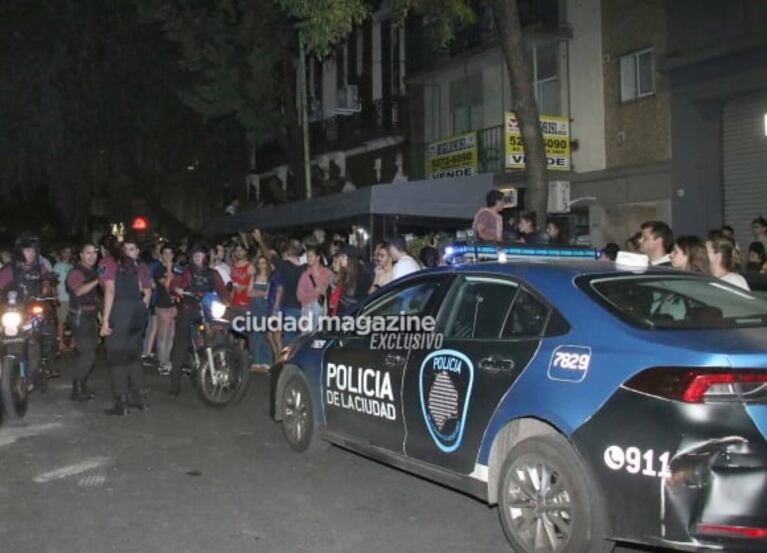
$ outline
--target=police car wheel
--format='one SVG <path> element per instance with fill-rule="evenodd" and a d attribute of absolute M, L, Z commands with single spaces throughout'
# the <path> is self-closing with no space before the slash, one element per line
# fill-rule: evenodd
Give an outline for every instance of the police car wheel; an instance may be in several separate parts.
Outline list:
<path fill-rule="evenodd" d="M 613 544 L 605 540 L 606 530 L 606 518 L 593 484 L 581 462 L 567 441 L 559 435 L 548 435 L 525 439 L 510 450 L 503 465 L 499 485 L 499 512 L 501 523 L 507 538 L 516 553 L 581 553 L 586 551 L 604 553 L 612 550 Z"/>
<path fill-rule="evenodd" d="M 319 442 L 317 436 L 312 399 L 307 385 L 304 379 L 298 375 L 293 375 L 284 387 L 282 399 L 282 426 L 283 434 L 290 447 L 297 452 L 303 452 L 316 449 Z"/>
<path fill-rule="evenodd" d="M 18 360 L 12 356 L 5 356 L 2 361 L 2 376 L 0 384 L 0 401 L 4 413 L 10 418 L 21 418 L 26 414 L 28 403 L 28 379 L 21 374 L 21 366 Z"/>

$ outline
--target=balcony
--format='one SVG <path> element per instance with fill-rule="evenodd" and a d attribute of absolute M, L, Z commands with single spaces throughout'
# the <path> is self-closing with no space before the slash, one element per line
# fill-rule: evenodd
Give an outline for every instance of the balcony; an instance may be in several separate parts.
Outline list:
<path fill-rule="evenodd" d="M 407 131 L 407 98 L 398 96 L 387 99 L 381 99 L 363 104 L 359 112 L 335 116 L 310 122 L 309 130 L 310 138 L 310 150 L 312 157 L 334 151 L 348 150 L 362 145 L 368 141 L 389 136 L 404 136 Z M 257 154 L 259 162 L 259 172 L 287 163 L 287 157 L 277 143 L 269 143 L 260 147 Z"/>
<path fill-rule="evenodd" d="M 359 112 L 346 115 L 340 115 L 314 122 L 310 124 L 310 135 L 312 151 L 312 155 L 320 154 L 332 151 L 345 150 L 358 146 L 367 141 L 386 136 L 403 135 L 406 131 L 406 122 L 407 106 L 405 97 L 393 97 L 389 99 L 380 99 L 364 104 Z"/>

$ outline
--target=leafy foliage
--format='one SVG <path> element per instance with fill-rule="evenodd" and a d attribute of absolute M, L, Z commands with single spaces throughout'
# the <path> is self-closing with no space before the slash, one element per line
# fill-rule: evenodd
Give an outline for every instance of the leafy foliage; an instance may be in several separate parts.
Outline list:
<path fill-rule="evenodd" d="M 191 85 L 180 90 L 179 94 L 183 101 L 207 120 L 231 116 L 235 118 L 245 130 L 249 140 L 255 143 L 262 143 L 274 138 L 275 128 L 282 124 L 280 117 L 290 107 L 285 103 L 281 80 L 285 75 L 282 71 L 286 56 L 294 52 L 295 41 L 288 20 L 270 0 L 227 0 L 220 2 L 203 2 L 195 0 L 139 0 L 143 12 L 149 18 L 160 21 L 168 37 L 179 46 L 180 54 L 180 65 L 192 79 Z"/>

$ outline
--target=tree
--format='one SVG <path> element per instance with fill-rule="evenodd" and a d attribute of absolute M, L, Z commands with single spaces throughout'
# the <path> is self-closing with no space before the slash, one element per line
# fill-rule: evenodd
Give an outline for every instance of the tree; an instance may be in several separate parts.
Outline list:
<path fill-rule="evenodd" d="M 500 36 L 503 53 L 509 72 L 514 111 L 517 117 L 526 154 L 527 202 L 529 210 L 535 211 L 539 224 L 544 224 L 547 208 L 548 184 L 545 148 L 533 86 L 531 66 L 520 21 L 518 0 L 492 0 L 496 25 Z M 297 20 L 297 25 L 310 51 L 320 55 L 327 53 L 332 44 L 347 34 L 369 14 L 371 5 L 363 0 L 277 0 L 278 4 Z M 394 7 L 404 15 L 411 11 L 435 17 L 437 22 L 436 46 L 443 46 L 451 41 L 455 29 L 474 21 L 476 16 L 469 0 L 394 0 Z"/>
<path fill-rule="evenodd" d="M 179 46 L 181 66 L 189 77 L 179 91 L 180 98 L 207 121 L 231 118 L 237 122 L 252 148 L 274 141 L 279 144 L 294 175 L 302 175 L 303 161 L 301 155 L 302 138 L 298 121 L 296 90 L 296 64 L 298 41 L 291 20 L 269 0 L 229 0 L 221 2 L 202 2 L 195 0 L 136 0 L 147 17 L 160 22 L 168 38 Z M 242 151 L 243 160 L 248 159 L 249 151 Z"/>

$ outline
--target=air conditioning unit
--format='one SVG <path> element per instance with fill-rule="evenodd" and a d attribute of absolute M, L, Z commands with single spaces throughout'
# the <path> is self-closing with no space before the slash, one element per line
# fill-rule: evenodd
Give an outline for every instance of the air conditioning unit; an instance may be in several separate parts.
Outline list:
<path fill-rule="evenodd" d="M 358 86 L 350 84 L 338 89 L 337 100 L 337 111 L 342 112 L 356 112 L 360 111 L 360 103 L 358 91 Z"/>
<path fill-rule="evenodd" d="M 548 208 L 548 213 L 570 213 L 570 181 L 549 181 Z"/>

